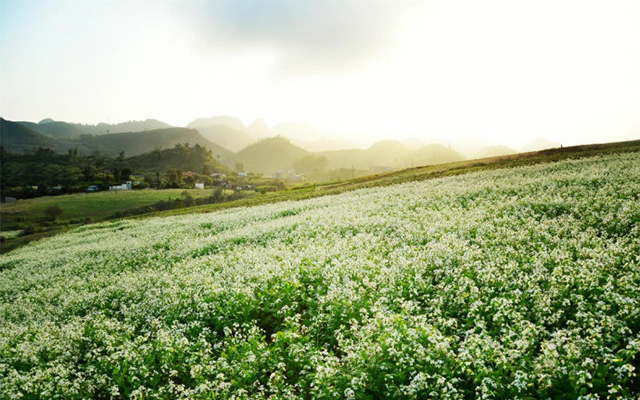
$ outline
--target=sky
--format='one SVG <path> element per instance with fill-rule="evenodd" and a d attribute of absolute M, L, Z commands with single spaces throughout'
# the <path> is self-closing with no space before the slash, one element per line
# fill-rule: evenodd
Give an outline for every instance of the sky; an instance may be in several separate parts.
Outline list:
<path fill-rule="evenodd" d="M 281 122 L 305 123 L 338 137 L 367 140 L 419 138 L 423 140 L 473 138 L 517 147 L 540 136 L 564 145 L 640 139 L 640 0 L 535 0 L 457 0 L 427 1 L 335 0 L 113 1 L 0 0 L 0 116 L 7 119 L 38 121 L 44 118 L 82 123 L 117 122 L 155 118 L 180 127 L 198 118 L 222 115 L 238 116 L 246 125 L 261 117 L 271 127 Z"/>

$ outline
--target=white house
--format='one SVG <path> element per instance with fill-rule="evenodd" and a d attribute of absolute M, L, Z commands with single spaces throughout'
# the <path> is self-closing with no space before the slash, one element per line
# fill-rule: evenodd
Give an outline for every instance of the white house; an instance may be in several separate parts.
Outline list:
<path fill-rule="evenodd" d="M 109 190 L 111 191 L 126 190 L 131 190 L 132 188 L 132 182 L 130 181 L 125 181 L 127 182 L 123 182 L 121 185 L 117 185 L 109 186 Z"/>
<path fill-rule="evenodd" d="M 204 189 L 204 183 L 195 183 L 195 189 Z"/>

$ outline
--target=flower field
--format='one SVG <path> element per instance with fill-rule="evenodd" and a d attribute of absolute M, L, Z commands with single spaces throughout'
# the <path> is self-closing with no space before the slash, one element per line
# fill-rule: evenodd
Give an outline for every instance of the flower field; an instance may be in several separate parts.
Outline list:
<path fill-rule="evenodd" d="M 334 196 L 212 213 L 88 225 L 0 256 L 0 399 L 152 399 L 305 398 L 324 399 L 431 398 L 435 399 L 544 398 L 590 399 L 637 398 L 640 390 L 640 154 L 631 153 L 486 172 L 352 192 Z"/>

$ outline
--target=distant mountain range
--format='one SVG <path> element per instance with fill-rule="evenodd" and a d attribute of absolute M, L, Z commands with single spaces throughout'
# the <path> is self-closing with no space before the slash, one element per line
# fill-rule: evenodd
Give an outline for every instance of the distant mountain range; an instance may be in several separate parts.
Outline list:
<path fill-rule="evenodd" d="M 18 123 L 36 132 L 49 136 L 61 138 L 77 138 L 84 134 L 93 135 L 102 135 L 111 133 L 134 132 L 171 128 L 171 126 L 163 122 L 152 119 L 148 119 L 144 121 L 131 121 L 115 124 L 111 124 L 101 123 L 96 125 L 80 124 L 57 121 L 48 118 L 36 123 L 25 121 L 19 121 Z"/>
<path fill-rule="evenodd" d="M 492 146 L 473 137 L 453 142 L 429 143 L 419 139 L 413 139 L 402 142 L 394 140 L 380 141 L 365 149 L 352 148 L 342 139 L 327 139 L 321 132 L 303 124 L 282 123 L 270 128 L 260 118 L 246 127 L 239 118 L 229 116 L 219 116 L 208 118 L 200 118 L 190 123 L 187 128 L 172 127 L 162 121 L 151 119 L 113 124 L 86 125 L 46 119 L 37 123 L 28 121 L 14 122 L 0 119 L 0 142 L 7 152 L 30 152 L 40 147 L 49 148 L 64 154 L 70 149 L 77 148 L 80 154 L 90 154 L 97 151 L 113 157 L 123 151 L 129 157 L 149 152 L 155 149 L 168 149 L 179 143 L 198 144 L 212 151 L 217 160 L 233 168 L 242 163 L 242 168 L 250 172 L 273 173 L 292 169 L 295 162 L 305 156 L 325 157 L 327 169 L 340 169 L 347 168 L 379 170 L 452 162 L 470 158 L 491 157 L 518 153 L 514 149 L 504 146 Z M 559 146 L 553 142 L 540 138 L 523 147 L 522 151 L 534 151 Z"/>

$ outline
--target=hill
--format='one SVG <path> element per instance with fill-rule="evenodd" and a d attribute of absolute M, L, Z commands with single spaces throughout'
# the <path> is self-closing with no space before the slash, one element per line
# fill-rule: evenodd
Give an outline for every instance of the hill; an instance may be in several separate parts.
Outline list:
<path fill-rule="evenodd" d="M 238 151 L 246 147 L 255 141 L 255 139 L 243 131 L 237 130 L 229 126 L 220 124 L 216 125 L 212 125 L 204 127 L 196 128 L 199 133 L 208 140 L 220 146 L 228 149 L 232 151 Z"/>
<path fill-rule="evenodd" d="M 60 138 L 77 138 L 83 135 L 101 135 L 111 133 L 146 131 L 150 130 L 170 128 L 169 124 L 153 119 L 149 119 L 142 121 L 131 121 L 115 124 L 111 124 L 101 123 L 96 125 L 71 123 L 49 119 L 45 119 L 37 123 L 22 121 L 18 123 L 45 135 Z"/>
<path fill-rule="evenodd" d="M 147 119 L 143 121 L 138 121 L 134 120 L 115 124 L 108 124 L 102 123 L 97 125 L 97 127 L 104 128 L 108 129 L 108 133 L 114 133 L 135 132 L 155 130 L 171 128 L 171 126 L 161 121 L 154 119 Z"/>
<path fill-rule="evenodd" d="M 0 143 L 7 152 L 29 152 L 37 150 L 39 147 L 44 148 L 49 148 L 61 151 L 64 146 L 61 142 L 52 138 L 48 137 L 21 124 L 0 118 Z"/>
<path fill-rule="evenodd" d="M 234 154 L 229 150 L 207 140 L 195 130 L 184 128 L 171 128 L 134 132 L 111 133 L 96 136 L 85 134 L 75 137 L 56 137 L 48 136 L 27 127 L 34 125 L 38 127 L 45 126 L 54 126 L 66 128 L 74 126 L 64 123 L 49 122 L 41 124 L 23 123 L 17 123 L 2 119 L 2 125 L 0 142 L 7 151 L 14 153 L 31 152 L 40 147 L 49 148 L 59 153 L 65 153 L 71 149 L 77 148 L 80 155 L 87 155 L 97 152 L 110 156 L 118 156 L 123 150 L 126 156 L 132 156 L 149 152 L 155 149 L 173 148 L 176 144 L 188 143 L 205 147 L 213 152 L 213 156 L 221 162 L 229 165 L 234 163 Z"/>
<path fill-rule="evenodd" d="M 638 163 L 638 144 L 520 156 L 457 167 L 472 173 L 291 202 L 198 215 L 127 220 L 85 226 L 0 256 L 0 354 L 6 354 L 0 384 L 7 397 L 38 398 L 43 386 L 50 398 L 606 398 L 614 387 L 618 398 L 635 398 L 640 378 L 633 372 L 639 358 L 640 260 L 634 257 L 640 247 L 640 163 Z M 442 166 L 402 171 L 405 177 L 419 178 L 425 171 L 444 171 Z M 517 169 L 490 169 L 512 161 Z"/>
<path fill-rule="evenodd" d="M 44 135 L 59 138 L 79 138 L 82 134 L 87 133 L 75 125 L 64 122 L 49 120 L 46 120 L 36 123 L 24 121 L 16 122 L 36 132 L 38 132 Z"/>
<path fill-rule="evenodd" d="M 519 153 L 515 150 L 506 146 L 497 145 L 495 146 L 491 146 L 485 147 L 481 149 L 480 154 L 481 158 L 496 157 L 515 154 Z"/>
<path fill-rule="evenodd" d="M 157 172 L 164 173 L 171 169 L 183 171 L 191 171 L 207 175 L 216 172 L 228 172 L 229 168 L 221 163 L 213 154 L 213 150 L 208 150 L 196 143 L 194 146 L 179 144 L 169 149 L 157 149 L 151 152 L 146 153 L 130 157 L 125 160 L 126 164 L 139 174 L 143 174 L 147 172 Z"/>
<path fill-rule="evenodd" d="M 216 117 L 203 118 L 199 118 L 190 123 L 187 127 L 194 129 L 199 129 L 208 127 L 213 126 L 221 125 L 226 126 L 240 132 L 245 132 L 246 128 L 239 118 L 231 116 L 214 116 Z"/>
<path fill-rule="evenodd" d="M 447 147 L 437 144 L 432 144 L 424 146 L 416 150 L 411 149 L 401 142 L 392 140 L 379 141 L 367 149 L 357 149 L 320 152 L 319 155 L 324 156 L 329 160 L 329 169 L 347 168 L 366 169 L 403 168 L 421 165 L 429 165 L 460 161 L 465 158 L 455 151 Z"/>
<path fill-rule="evenodd" d="M 428 144 L 409 154 L 412 160 L 412 166 L 443 164 L 465 160 L 464 156 L 449 147 L 438 144 Z"/>
<path fill-rule="evenodd" d="M 531 142 L 522 148 L 522 152 L 533 152 L 548 149 L 560 147 L 560 144 L 551 141 L 545 138 L 540 137 L 535 139 Z"/>
<path fill-rule="evenodd" d="M 145 153 L 157 148 L 162 149 L 171 148 L 180 143 L 189 143 L 193 145 L 197 144 L 213 151 L 214 157 L 219 158 L 223 162 L 232 160 L 234 154 L 226 149 L 207 140 L 195 130 L 184 128 L 169 128 L 142 132 L 129 132 L 108 134 L 92 137 L 83 137 L 81 143 L 88 147 L 92 147 L 106 154 L 116 154 L 122 151 L 128 156 L 132 156 Z"/>
<path fill-rule="evenodd" d="M 277 172 L 285 172 L 293 167 L 293 163 L 297 160 L 310 153 L 294 145 L 287 139 L 283 137 L 266 138 L 243 149 L 236 154 L 236 162 L 243 164 L 244 171 L 259 172 L 269 174 L 273 174 Z"/>

